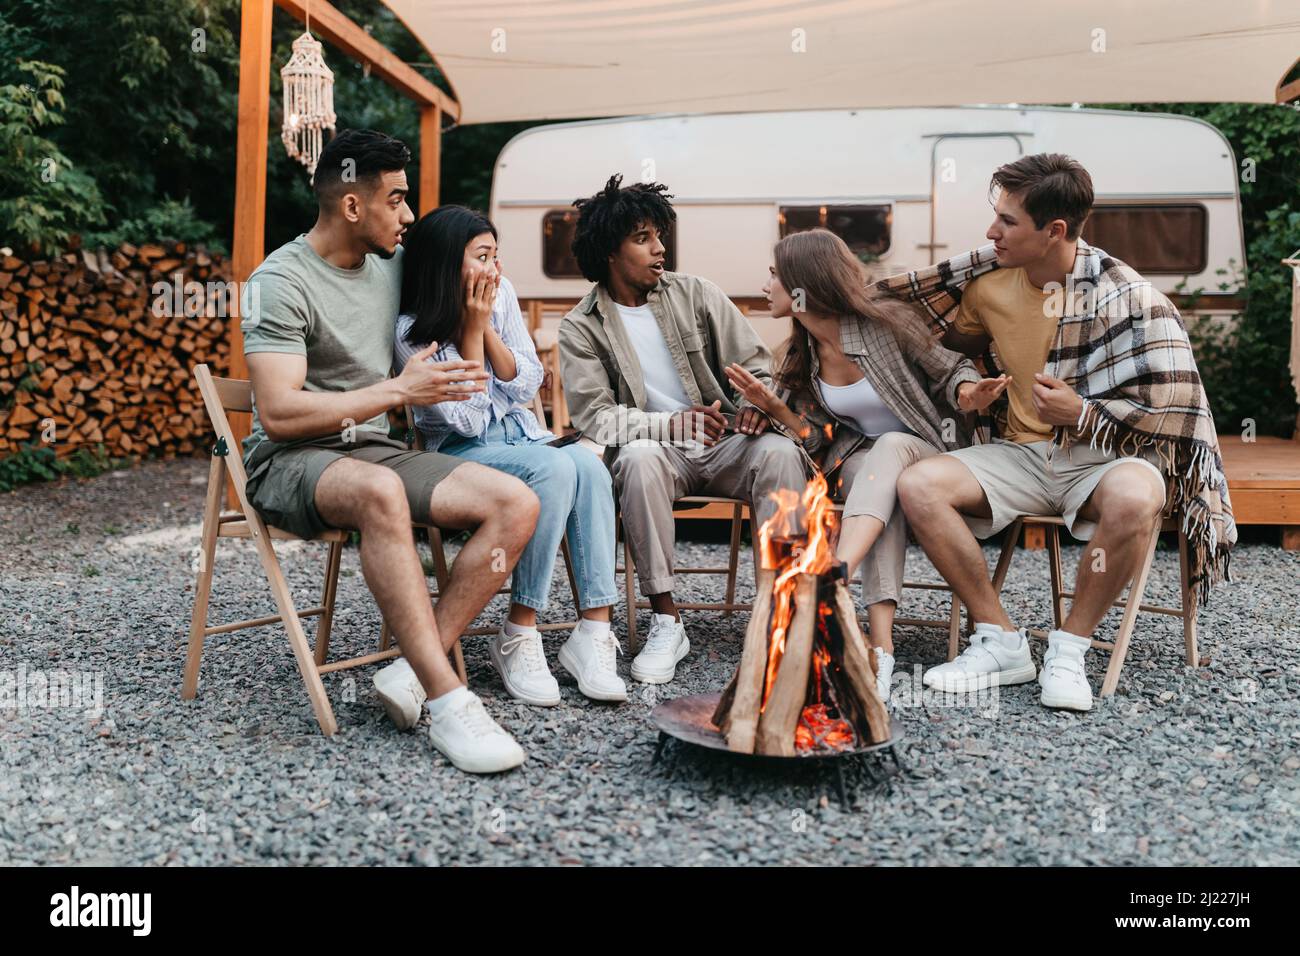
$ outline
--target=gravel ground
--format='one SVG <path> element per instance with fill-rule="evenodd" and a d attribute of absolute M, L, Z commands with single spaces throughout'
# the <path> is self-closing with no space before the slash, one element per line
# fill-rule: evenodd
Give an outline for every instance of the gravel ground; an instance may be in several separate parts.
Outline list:
<path fill-rule="evenodd" d="M 887 794 L 862 792 L 853 810 L 840 808 L 831 778 L 800 769 L 776 771 L 680 752 L 668 766 L 651 764 L 656 738 L 647 714 L 659 698 L 720 689 L 737 662 L 744 620 L 703 613 L 687 616 L 693 651 L 666 689 L 639 685 L 621 707 L 588 702 L 554 660 L 563 632 L 545 639 L 565 700 L 557 709 L 533 709 L 507 698 L 478 638 L 467 643 L 471 685 L 529 752 L 523 768 L 497 778 L 462 775 L 434 750 L 423 733 L 398 733 L 374 698 L 370 669 L 324 678 L 341 726 L 332 740 L 319 735 L 282 630 L 264 628 L 209 640 L 197 701 L 181 702 L 179 693 L 206 462 L 156 462 L 89 481 L 26 488 L 0 497 L 0 681 L 22 669 L 102 678 L 103 714 L 87 713 L 87 705 L 0 710 L 0 863 L 145 864 L 663 864 L 736 863 L 1043 864 L 1295 864 L 1300 856 L 1300 624 L 1300 556 L 1267 544 L 1241 545 L 1233 561 L 1238 582 L 1221 588 L 1199 619 L 1204 668 L 1185 668 L 1178 620 L 1143 614 L 1117 694 L 1087 715 L 1047 712 L 1031 685 L 1010 689 L 993 701 L 906 700 L 895 711 L 895 728 L 914 773 Z M 212 621 L 274 613 L 254 552 L 240 541 L 221 543 Z M 343 561 L 334 648 L 360 654 L 376 640 L 380 621 L 350 548 Z M 1046 556 L 1021 552 L 1005 591 L 1013 619 L 1040 626 L 1050 620 Z M 290 545 L 281 557 L 298 600 L 313 602 L 324 560 L 322 546 Z M 899 629 L 899 671 L 910 674 L 943 658 L 941 632 Z M 1149 594 L 1171 604 L 1176 594 L 1177 551 L 1159 552 Z M 723 545 L 682 542 L 678 554 L 715 563 Z M 938 597 L 919 595 L 904 611 L 943 613 Z M 922 554 L 913 548 L 910 577 L 934 576 Z M 1088 674 L 1098 688 L 1106 660 L 1094 651 Z M 691 587 L 712 595 L 717 582 L 698 578 Z M 557 583 L 554 620 L 568 611 Z M 753 595 L 747 562 L 743 596 Z"/>

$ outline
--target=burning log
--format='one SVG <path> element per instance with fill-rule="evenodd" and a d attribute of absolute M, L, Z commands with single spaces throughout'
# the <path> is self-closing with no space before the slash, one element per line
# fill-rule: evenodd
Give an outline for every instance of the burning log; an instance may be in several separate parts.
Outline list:
<path fill-rule="evenodd" d="M 757 573 L 757 594 L 738 668 L 712 715 L 732 751 L 787 756 L 827 749 L 837 751 L 890 740 L 889 717 L 876 690 L 874 663 L 858 625 L 841 565 L 832 556 L 837 527 L 822 474 L 810 480 L 802 495 L 786 489 L 777 496 L 778 512 L 760 528 L 761 567 Z M 791 517 L 802 502 L 808 533 L 798 538 L 790 533 Z"/>
<path fill-rule="evenodd" d="M 756 595 L 742 651 L 742 662 L 722 696 L 713 720 L 723 731 L 731 751 L 753 753 L 758 725 L 775 571 L 761 567 L 756 574 Z"/>
<path fill-rule="evenodd" d="M 758 728 L 757 751 L 761 753 L 795 756 L 795 732 L 806 701 L 813 647 L 813 640 L 818 614 L 818 578 L 811 574 L 801 574 L 797 577 L 793 594 L 794 608 L 788 631 L 784 635 L 774 634 L 769 658 L 775 657 L 777 666 L 769 694 L 763 706 Z M 777 648 L 778 639 L 784 645 Z"/>
<path fill-rule="evenodd" d="M 841 671 L 852 686 L 853 692 L 848 697 L 862 706 L 862 717 L 870 728 L 871 741 L 882 741 L 890 738 L 890 726 L 888 714 L 877 691 L 874 655 L 870 653 L 859 627 L 850 592 L 844 580 L 837 580 L 834 585 L 833 608 L 834 619 L 843 643 L 840 657 Z"/>

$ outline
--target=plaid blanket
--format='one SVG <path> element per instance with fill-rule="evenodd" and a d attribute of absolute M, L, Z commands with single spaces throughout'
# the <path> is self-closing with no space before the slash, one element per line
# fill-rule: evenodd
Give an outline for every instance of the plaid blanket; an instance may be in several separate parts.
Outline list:
<path fill-rule="evenodd" d="M 1189 580 L 1203 604 L 1219 580 L 1231 581 L 1230 551 L 1238 538 L 1215 427 L 1186 331 L 1176 307 L 1132 268 L 1080 239 L 1074 269 L 1061 293 L 1062 316 L 1047 362 L 1046 373 L 1070 384 L 1084 400 L 1084 411 L 1074 427 L 1056 427 L 1052 451 L 1082 441 L 1123 456 L 1149 449 L 1155 451 L 1171 484 L 1170 507 L 1181 516 L 1181 526 L 1188 539 Z M 876 287 L 924 308 L 935 331 L 947 330 L 966 283 L 998 266 L 991 244 L 927 268 L 882 279 Z M 987 442 L 993 434 L 993 416 L 981 415 L 975 433 L 976 441 Z"/>

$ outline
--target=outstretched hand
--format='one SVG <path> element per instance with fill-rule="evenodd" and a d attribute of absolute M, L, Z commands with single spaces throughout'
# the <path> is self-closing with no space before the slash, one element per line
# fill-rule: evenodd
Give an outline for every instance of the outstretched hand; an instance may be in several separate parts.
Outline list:
<path fill-rule="evenodd" d="M 964 412 L 982 411 L 990 406 L 1006 389 L 1012 381 L 1011 376 L 1003 374 L 995 378 L 985 378 L 975 383 L 967 382 L 958 387 L 957 397 L 959 409 Z"/>

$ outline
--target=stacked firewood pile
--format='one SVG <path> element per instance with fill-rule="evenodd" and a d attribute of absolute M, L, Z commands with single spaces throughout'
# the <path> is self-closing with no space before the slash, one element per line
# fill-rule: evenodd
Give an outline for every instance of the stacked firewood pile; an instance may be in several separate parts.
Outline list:
<path fill-rule="evenodd" d="M 113 457 L 168 456 L 191 453 L 204 442 L 209 428 L 191 371 L 196 363 L 209 363 L 219 375 L 229 368 L 228 322 L 237 314 L 237 301 L 227 262 L 220 256 L 176 242 L 168 245 L 123 245 L 114 251 L 77 250 L 48 260 L 28 261 L 0 254 L 0 458 L 13 453 L 25 444 L 51 444 L 59 455 L 100 445 Z"/>

